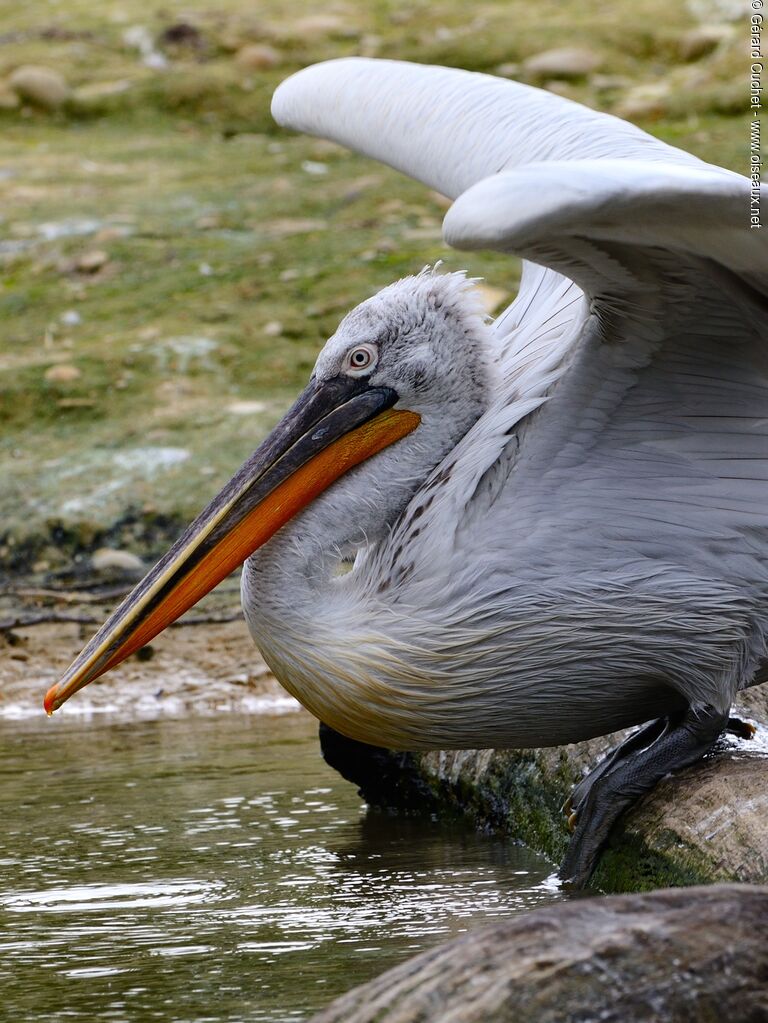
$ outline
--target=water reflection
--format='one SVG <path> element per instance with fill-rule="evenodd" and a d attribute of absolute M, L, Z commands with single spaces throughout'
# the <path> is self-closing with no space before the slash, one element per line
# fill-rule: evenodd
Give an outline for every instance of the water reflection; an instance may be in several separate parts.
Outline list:
<path fill-rule="evenodd" d="M 304 1019 L 337 994 L 415 952 L 486 920 L 561 897 L 548 879 L 552 867 L 527 851 L 475 833 L 460 824 L 366 813 L 354 789 L 322 764 L 312 719 L 299 714 L 274 717 L 234 717 L 84 727 L 57 722 L 47 727 L 0 732 L 1 808 L 5 825 L 0 841 L 2 933 L 0 940 L 0 982 L 7 1017 L 46 1021 L 155 1019 L 283 1021 Z"/>

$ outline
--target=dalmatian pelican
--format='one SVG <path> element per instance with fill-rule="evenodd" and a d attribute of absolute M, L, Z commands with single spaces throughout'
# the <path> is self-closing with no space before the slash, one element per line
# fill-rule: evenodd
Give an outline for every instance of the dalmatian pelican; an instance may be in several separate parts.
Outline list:
<path fill-rule="evenodd" d="M 698 761 L 726 728 L 735 693 L 768 678 L 768 234 L 750 227 L 751 181 L 665 144 L 627 123 L 540 90 L 478 73 L 383 60 L 348 58 L 310 66 L 283 82 L 274 96 L 273 113 L 279 124 L 327 138 L 397 168 L 454 200 L 444 220 L 444 240 L 453 247 L 515 253 L 525 260 L 519 295 L 493 323 L 483 315 L 471 281 L 461 274 L 425 271 L 391 285 L 350 312 L 321 351 L 308 385 L 278 426 L 108 620 L 45 698 L 48 712 L 149 641 L 243 561 L 242 598 L 249 629 L 274 675 L 317 718 L 352 739 L 397 749 L 552 746 L 642 725 L 574 791 L 575 828 L 560 876 L 575 886 L 585 885 L 616 817 L 665 774 Z M 341 574 L 339 560 L 352 558 L 354 570 Z"/>

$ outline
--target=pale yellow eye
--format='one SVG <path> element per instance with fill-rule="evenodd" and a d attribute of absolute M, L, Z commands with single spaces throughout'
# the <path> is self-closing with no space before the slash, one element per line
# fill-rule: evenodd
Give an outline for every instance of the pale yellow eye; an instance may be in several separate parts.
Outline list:
<path fill-rule="evenodd" d="M 368 370 L 373 367 L 378 357 L 376 349 L 371 345 L 361 345 L 351 350 L 347 357 L 347 365 L 349 370 L 354 373 L 359 373 Z"/>

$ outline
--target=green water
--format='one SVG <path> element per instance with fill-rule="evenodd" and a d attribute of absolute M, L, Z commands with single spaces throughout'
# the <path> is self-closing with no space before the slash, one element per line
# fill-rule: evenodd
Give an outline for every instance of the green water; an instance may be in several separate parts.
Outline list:
<path fill-rule="evenodd" d="M 229 716 L 123 724 L 58 720 L 33 726 L 5 723 L 0 730 L 0 813 L 0 1016 L 27 1021 L 143 1020 L 184 1021 L 303 1021 L 335 996 L 415 953 L 483 922 L 561 898 L 549 877 L 553 867 L 529 852 L 461 825 L 368 812 L 351 786 L 324 765 L 319 755 L 315 723 L 307 715 Z"/>

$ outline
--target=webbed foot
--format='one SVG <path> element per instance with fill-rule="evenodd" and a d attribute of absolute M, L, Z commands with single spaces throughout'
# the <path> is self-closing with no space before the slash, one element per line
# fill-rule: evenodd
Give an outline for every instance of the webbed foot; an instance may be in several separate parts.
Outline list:
<path fill-rule="evenodd" d="M 576 821 L 573 835 L 559 872 L 560 878 L 572 888 L 582 888 L 586 885 L 594 869 L 602 847 L 618 817 L 641 796 L 651 790 L 667 773 L 693 764 L 709 750 L 729 724 L 728 715 L 709 707 L 699 707 L 674 718 L 666 718 L 650 723 L 631 735 L 575 787 L 572 797 L 573 810 L 570 817 Z"/>

